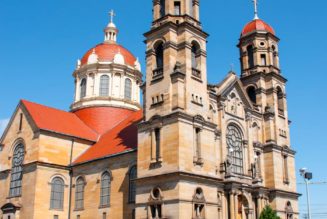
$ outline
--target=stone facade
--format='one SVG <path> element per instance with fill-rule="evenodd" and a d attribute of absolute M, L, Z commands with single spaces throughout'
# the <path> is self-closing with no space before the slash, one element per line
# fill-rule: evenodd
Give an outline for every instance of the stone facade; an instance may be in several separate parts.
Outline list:
<path fill-rule="evenodd" d="M 143 118 L 137 125 L 136 149 L 127 148 L 133 130 L 123 134 L 119 129 L 117 135 L 122 142 L 111 141 L 102 147 L 111 148 L 115 152 L 101 151 L 91 151 L 104 138 L 109 138 L 113 131 L 94 138 L 78 136 L 40 127 L 22 101 L 18 106 L 0 142 L 0 219 L 86 218 L 126 218 L 148 219 L 153 218 L 188 219 L 251 219 L 258 218 L 263 208 L 269 204 L 282 219 L 298 218 L 298 196 L 296 189 L 295 162 L 295 151 L 291 148 L 286 93 L 286 80 L 281 73 L 278 55 L 278 39 L 270 28 L 243 31 L 238 45 L 242 69 L 240 78 L 233 72 L 229 72 L 222 82 L 212 85 L 207 83 L 206 46 L 208 34 L 203 31 L 200 21 L 198 0 L 189 1 L 153 0 L 153 21 L 151 30 L 146 33 L 146 82 L 142 85 L 143 95 Z M 105 46 L 93 48 L 78 65 L 73 74 L 75 78 L 75 97 L 70 116 L 76 120 L 74 111 L 95 107 L 111 107 L 129 109 L 134 112 L 140 109 L 139 87 L 142 77 L 138 61 L 119 48 L 111 61 L 103 59 L 110 45 L 110 53 L 116 45 L 117 29 L 111 21 L 105 30 Z M 100 94 L 100 79 L 105 74 L 109 79 L 105 97 Z M 19 173 L 21 191 L 11 189 L 15 171 Z M 131 95 L 126 99 L 124 82 L 128 78 L 131 82 Z M 82 162 L 75 162 L 89 151 L 93 157 Z M 117 125 L 110 124 L 114 131 L 124 121 L 116 119 Z M 123 151 L 117 152 L 112 146 L 127 146 Z M 56 198 L 53 194 L 56 189 L 62 193 L 61 199 Z M 98 127 L 93 119 L 87 118 L 88 124 Z M 55 178 L 63 181 L 62 188 L 55 183 Z M 108 176 L 107 187 L 103 187 L 104 175 Z M 89 81 L 82 90 L 81 85 L 83 78 Z M 21 144 L 24 149 L 23 154 L 16 150 Z M 132 171 L 135 167 L 138 175 L 132 178 Z M 51 204 L 54 198 L 59 203 L 59 207 Z M 109 192 L 108 197 L 103 195 L 106 188 Z M 126 125 L 125 129 L 130 130 L 130 122 Z M 104 196 L 109 201 L 102 204 Z M 93 132 L 83 130 L 91 136 Z M 259 19 L 251 22 L 264 22 Z"/>

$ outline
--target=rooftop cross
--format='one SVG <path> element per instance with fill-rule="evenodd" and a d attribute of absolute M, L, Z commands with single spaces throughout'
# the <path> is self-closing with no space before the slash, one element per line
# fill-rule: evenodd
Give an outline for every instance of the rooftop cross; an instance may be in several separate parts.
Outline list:
<path fill-rule="evenodd" d="M 255 13 L 254 20 L 255 20 L 259 19 L 258 14 L 258 0 L 253 0 L 254 6 L 254 15 Z"/>
<path fill-rule="evenodd" d="M 115 15 L 116 16 L 116 14 L 114 12 L 114 10 L 111 10 L 109 13 L 110 18 L 110 22 L 113 23 L 113 19 Z"/>

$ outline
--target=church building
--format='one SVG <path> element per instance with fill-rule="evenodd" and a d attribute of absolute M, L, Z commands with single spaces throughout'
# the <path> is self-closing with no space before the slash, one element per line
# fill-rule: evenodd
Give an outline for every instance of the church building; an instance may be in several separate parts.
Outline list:
<path fill-rule="evenodd" d="M 258 17 L 256 0 L 255 1 L 255 18 L 243 27 L 238 43 L 241 65 L 240 76 L 231 70 L 220 83 L 209 84 L 207 78 L 207 33 L 203 30 L 200 18 L 200 0 L 153 0 L 153 17 L 151 29 L 144 34 L 146 47 L 146 64 L 143 76 L 139 60 L 129 50 L 119 44 L 118 29 L 113 21 L 114 11 L 110 12 L 111 20 L 104 30 L 104 41 L 90 49 L 78 61 L 73 74 L 75 85 L 74 99 L 68 112 L 25 100 L 19 102 L 0 140 L 0 219 L 7 219 L 257 219 L 265 206 L 270 205 L 282 219 L 299 219 L 298 199 L 299 195 L 296 190 L 295 152 L 291 147 L 286 92 L 286 79 L 281 72 L 278 46 L 279 40 L 274 29 Z"/>

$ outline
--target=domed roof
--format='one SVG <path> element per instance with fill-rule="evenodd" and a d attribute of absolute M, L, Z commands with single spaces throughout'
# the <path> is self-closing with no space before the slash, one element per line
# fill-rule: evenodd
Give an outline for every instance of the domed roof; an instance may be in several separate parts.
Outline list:
<path fill-rule="evenodd" d="M 126 65 L 134 66 L 136 59 L 133 54 L 126 49 L 122 46 L 115 43 L 102 43 L 95 46 L 96 47 L 90 49 L 83 57 L 81 61 L 81 65 L 87 64 L 88 62 L 89 56 L 91 56 L 94 50 L 95 53 L 98 57 L 98 61 L 101 62 L 113 62 L 115 57 L 115 55 L 120 53 L 123 57 Z"/>
<path fill-rule="evenodd" d="M 250 33 L 257 31 L 263 31 L 268 32 L 275 35 L 275 32 L 273 28 L 268 24 L 262 20 L 260 19 L 256 19 L 246 24 L 242 31 L 241 36 L 244 36 Z"/>

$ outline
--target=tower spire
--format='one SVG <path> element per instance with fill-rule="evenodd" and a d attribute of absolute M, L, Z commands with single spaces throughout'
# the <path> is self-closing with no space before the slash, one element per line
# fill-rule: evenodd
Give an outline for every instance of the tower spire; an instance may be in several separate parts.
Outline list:
<path fill-rule="evenodd" d="M 109 23 L 105 29 L 104 31 L 105 33 L 105 40 L 103 40 L 107 43 L 116 43 L 117 39 L 118 30 L 113 22 L 113 20 L 116 15 L 114 12 L 114 10 L 109 11 L 110 21 Z"/>
<path fill-rule="evenodd" d="M 253 0 L 254 6 L 254 20 L 255 20 L 259 19 L 258 14 L 258 0 Z"/>

